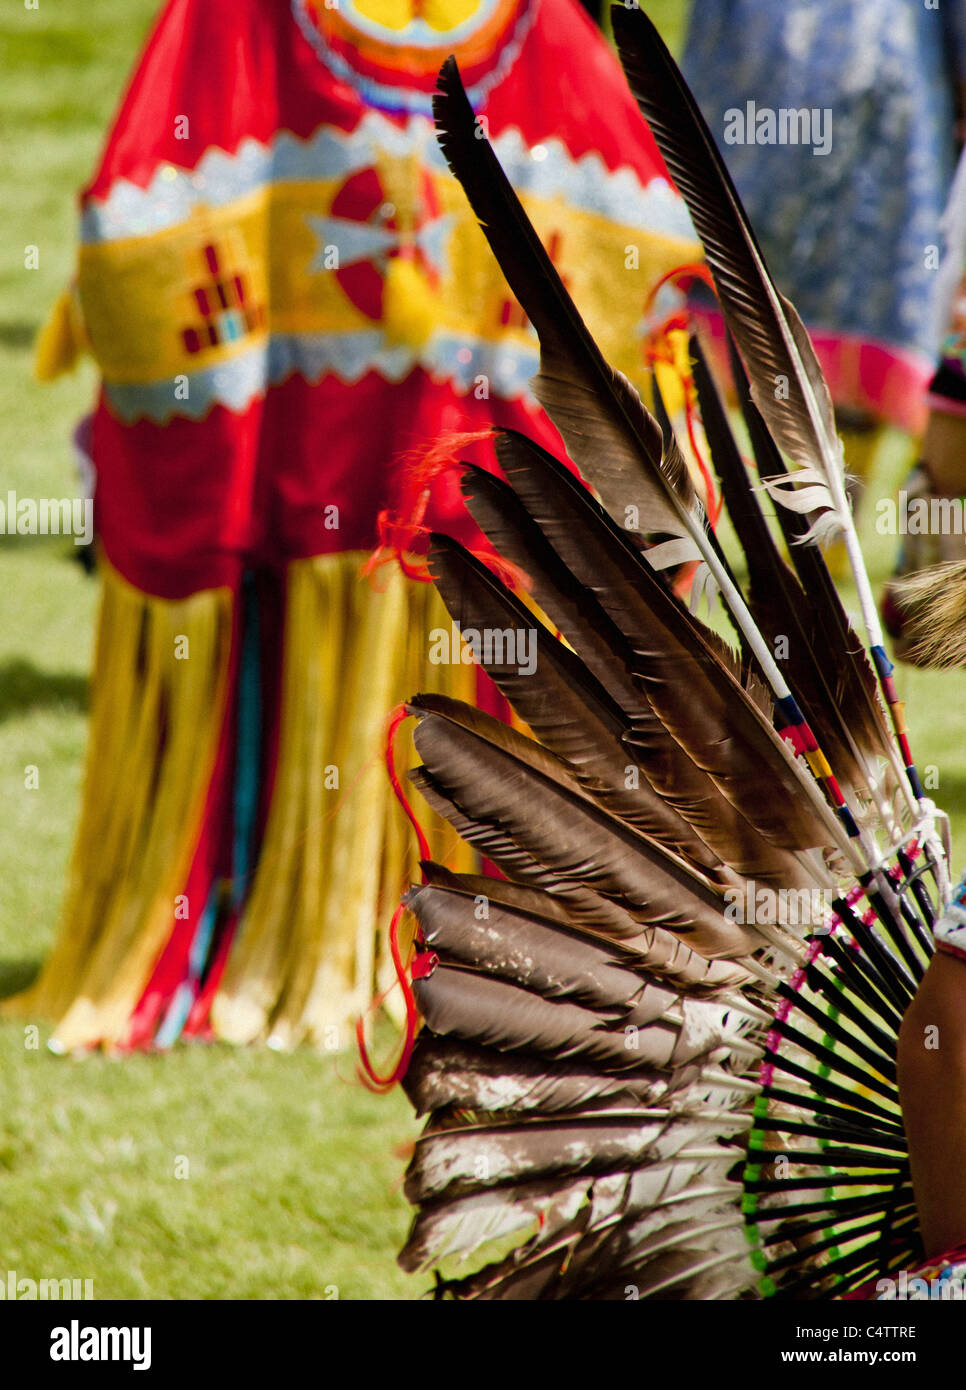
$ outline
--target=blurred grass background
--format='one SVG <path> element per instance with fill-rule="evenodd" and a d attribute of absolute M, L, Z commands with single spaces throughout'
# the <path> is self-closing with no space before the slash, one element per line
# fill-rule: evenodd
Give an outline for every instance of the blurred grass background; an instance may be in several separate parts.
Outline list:
<path fill-rule="evenodd" d="M 160 1056 L 54 1058 L 16 1023 L 0 1024 L 0 1276 L 93 1278 L 97 1298 L 322 1298 L 402 1298 L 418 1296 L 428 1281 L 405 1277 L 393 1262 L 408 1225 L 400 1149 L 417 1131 L 402 1095 L 376 1098 L 354 1083 L 352 1058 L 191 1046 Z M 0 24 L 0 175 L 4 212 L 0 278 L 0 495 L 59 496 L 76 493 L 68 438 L 75 422 L 90 406 L 95 384 L 90 366 L 43 389 L 30 378 L 32 337 L 74 265 L 76 191 L 86 180 L 156 5 L 153 0 L 63 0 L 35 11 L 9 6 Z M 76 565 L 70 540 L 0 536 L 0 995 L 30 981 L 51 942 L 77 808 L 84 748 L 87 682 L 98 587 Z M 920 765 L 938 768 L 937 798 L 954 814 L 954 837 L 966 837 L 966 721 L 958 677 L 899 670 Z M 879 496 L 893 491 L 909 462 L 909 444 L 889 435 L 880 451 L 870 490 Z M 686 0 L 646 5 L 673 47 L 682 39 Z M 894 540 L 867 534 L 873 577 L 881 581 L 891 565 Z M 39 247 L 39 268 L 24 269 L 24 247 Z M 39 768 L 39 789 L 25 790 L 24 768 Z M 179 1157 L 188 1159 L 188 1178 L 176 1175 Z"/>

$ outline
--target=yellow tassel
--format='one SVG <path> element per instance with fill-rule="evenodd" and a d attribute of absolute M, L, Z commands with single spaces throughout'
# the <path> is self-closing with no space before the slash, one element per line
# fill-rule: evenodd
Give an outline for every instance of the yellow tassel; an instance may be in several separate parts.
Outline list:
<path fill-rule="evenodd" d="M 46 383 L 73 369 L 81 356 L 88 348 L 80 307 L 73 287 L 68 287 L 58 296 L 37 336 L 34 352 L 33 371 L 37 380 Z"/>
<path fill-rule="evenodd" d="M 439 299 L 426 277 L 410 259 L 395 256 L 389 262 L 384 282 L 382 329 L 387 339 L 393 345 L 421 346 L 429 339 L 439 322 Z"/>

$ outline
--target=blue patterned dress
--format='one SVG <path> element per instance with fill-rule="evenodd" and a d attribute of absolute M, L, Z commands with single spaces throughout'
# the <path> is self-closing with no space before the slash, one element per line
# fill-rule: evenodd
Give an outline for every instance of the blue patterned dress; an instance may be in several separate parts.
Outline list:
<path fill-rule="evenodd" d="M 913 429 L 921 420 L 922 390 L 932 370 L 937 348 L 930 326 L 930 303 L 936 275 L 936 251 L 942 244 L 938 225 L 954 170 L 955 87 L 966 72 L 966 0 L 886 0 L 695 0 L 683 68 L 737 185 L 773 274 L 810 327 L 838 404 L 854 405 Z M 726 143 L 726 132 L 741 134 L 735 111 L 745 118 L 751 101 L 757 117 L 745 129 L 768 134 L 760 111 L 805 108 L 831 113 L 831 148 L 823 155 L 807 144 Z"/>

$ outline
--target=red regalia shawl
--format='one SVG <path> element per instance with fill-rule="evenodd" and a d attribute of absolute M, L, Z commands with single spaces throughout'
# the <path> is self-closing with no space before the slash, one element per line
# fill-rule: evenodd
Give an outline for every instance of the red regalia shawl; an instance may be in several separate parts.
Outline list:
<path fill-rule="evenodd" d="M 453 51 L 496 151 L 609 361 L 640 380 L 648 291 L 668 269 L 695 259 L 691 228 L 609 49 L 575 0 L 257 0 L 169 0 L 150 36 L 82 203 L 77 283 L 41 346 L 41 371 L 51 375 L 87 346 L 103 377 L 92 425 L 96 527 L 106 562 L 87 786 L 61 934 L 38 985 L 16 1007 L 55 1018 L 58 1044 L 170 1042 L 184 1031 L 289 1044 L 307 1036 L 337 1047 L 345 1020 L 388 975 L 379 928 L 410 861 L 377 757 L 389 705 L 421 686 L 457 692 L 472 672 L 426 665 L 426 629 L 445 616 L 427 586 L 358 578 L 400 458 L 444 434 L 511 425 L 559 450 L 559 439 L 527 391 L 538 347 L 434 141 L 430 101 L 439 64 Z M 460 533 L 453 473 L 438 478 L 424 521 Z M 674 301 L 669 289 L 647 311 L 656 322 Z M 460 452 L 477 462 L 492 457 L 486 440 Z"/>

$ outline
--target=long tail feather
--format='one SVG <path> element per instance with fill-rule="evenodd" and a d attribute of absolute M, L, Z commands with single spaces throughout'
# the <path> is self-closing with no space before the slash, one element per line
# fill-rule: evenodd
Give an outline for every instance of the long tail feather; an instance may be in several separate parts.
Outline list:
<path fill-rule="evenodd" d="M 456 542 L 435 536 L 429 557 L 429 568 L 444 603 L 462 631 L 499 633 L 501 641 L 482 648 L 481 664 L 539 740 L 567 762 L 583 789 L 634 827 L 685 857 L 710 876 L 733 882 L 720 861 L 678 812 L 644 780 L 628 778 L 628 751 L 621 741 L 630 725 L 572 650 L 565 646 L 477 560 Z M 529 660 L 521 665 L 517 655 L 525 647 Z"/>
<path fill-rule="evenodd" d="M 819 519 L 842 533 L 857 589 L 862 617 L 906 769 L 911 810 L 923 794 L 911 759 L 901 714 L 891 686 L 891 665 L 885 652 L 879 617 L 846 494 L 842 447 L 836 431 L 833 404 L 808 335 L 794 307 L 776 290 L 722 158 L 694 99 L 654 25 L 640 9 L 629 10 L 615 4 L 612 11 L 619 54 L 630 87 L 687 204 L 711 269 L 725 321 L 749 372 L 754 400 L 777 444 L 797 466 L 787 488 L 774 483 L 769 487 L 778 504 L 821 514 Z"/>
<path fill-rule="evenodd" d="M 682 537 L 682 514 L 698 505 L 686 466 L 679 455 L 662 464 L 662 432 L 625 378 L 608 366 L 580 317 L 481 129 L 463 88 L 455 60 L 449 58 L 441 70 L 433 107 L 438 139 L 452 171 L 460 181 L 510 285 L 539 334 L 542 366 L 532 388 L 560 430 L 571 458 L 596 487 L 610 512 L 622 517 L 627 506 L 636 507 L 645 519 L 644 530 L 656 535 Z"/>

